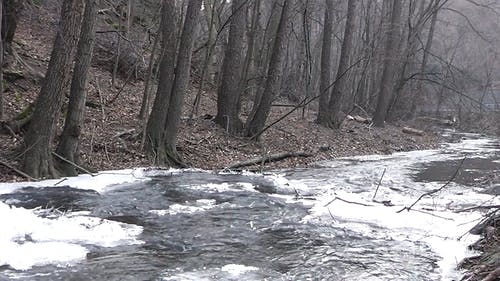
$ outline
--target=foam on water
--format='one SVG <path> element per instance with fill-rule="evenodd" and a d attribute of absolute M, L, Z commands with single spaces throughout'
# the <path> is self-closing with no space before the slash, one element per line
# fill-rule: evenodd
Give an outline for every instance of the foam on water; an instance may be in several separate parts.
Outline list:
<path fill-rule="evenodd" d="M 177 272 L 175 271 L 165 272 L 162 280 L 167 281 L 184 281 L 215 280 L 267 280 L 260 275 L 260 269 L 256 267 L 239 264 L 228 264 L 218 268 L 205 268 L 198 270 L 189 271 L 185 272 Z"/>
<path fill-rule="evenodd" d="M 214 208 L 216 205 L 216 200 L 210 199 L 200 199 L 192 204 L 186 201 L 186 204 L 173 204 L 169 206 L 169 209 L 165 210 L 150 210 L 149 212 L 156 215 L 161 216 L 169 215 L 186 214 L 190 214 L 202 212 Z"/>

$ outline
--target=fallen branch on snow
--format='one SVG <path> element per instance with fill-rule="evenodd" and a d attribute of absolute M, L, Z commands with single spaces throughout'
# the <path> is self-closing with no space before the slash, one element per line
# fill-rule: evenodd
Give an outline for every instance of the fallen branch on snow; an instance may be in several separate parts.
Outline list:
<path fill-rule="evenodd" d="M 466 212 L 470 211 L 479 210 L 498 209 L 500 209 L 500 205 L 482 205 L 480 206 L 476 206 L 462 209 L 454 211 L 456 213 Z"/>
<path fill-rule="evenodd" d="M 308 157 L 312 156 L 311 154 L 301 151 L 299 152 L 289 152 L 274 154 L 266 156 L 251 159 L 239 162 L 230 165 L 225 169 L 232 169 L 244 167 L 263 163 L 266 163 L 278 161 L 293 157 Z"/>
<path fill-rule="evenodd" d="M 328 206 L 336 200 L 339 200 L 346 203 L 351 204 L 359 205 L 367 207 L 373 207 L 373 205 L 371 205 L 363 203 L 351 201 L 343 199 L 337 196 L 336 197 L 323 206 L 326 207 Z"/>
<path fill-rule="evenodd" d="M 408 134 L 416 135 L 421 136 L 425 134 L 425 132 L 421 130 L 416 129 L 408 127 L 403 127 L 402 132 Z"/>

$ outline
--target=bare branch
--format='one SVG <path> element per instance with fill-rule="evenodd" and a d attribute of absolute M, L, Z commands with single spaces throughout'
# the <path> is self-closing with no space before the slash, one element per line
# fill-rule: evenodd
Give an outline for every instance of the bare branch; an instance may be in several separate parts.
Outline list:
<path fill-rule="evenodd" d="M 441 191 L 446 187 L 455 179 L 464 163 L 464 162 L 466 159 L 466 157 L 464 157 L 457 168 L 454 173 L 446 183 L 439 188 L 430 191 L 422 194 L 419 198 L 408 207 L 405 207 L 398 211 L 396 212 L 399 213 L 405 210 L 409 211 L 422 199 L 426 196 L 428 196 L 432 195 Z"/>

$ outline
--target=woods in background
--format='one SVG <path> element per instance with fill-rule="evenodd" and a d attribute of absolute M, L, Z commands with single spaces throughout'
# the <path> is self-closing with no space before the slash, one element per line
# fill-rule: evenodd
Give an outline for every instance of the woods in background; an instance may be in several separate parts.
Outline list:
<path fill-rule="evenodd" d="M 87 75 L 92 60 L 99 62 L 100 56 L 94 52 L 94 44 L 112 54 L 112 62 L 106 62 L 114 80 L 117 75 L 144 81 L 143 104 L 138 110 L 138 131 L 143 132 L 144 150 L 153 164 L 172 166 L 187 166 L 177 150 L 177 137 L 181 118 L 193 119 L 206 114 L 213 114 L 213 121 L 233 137 L 244 137 L 258 141 L 269 124 L 268 116 L 274 104 L 286 104 L 291 110 L 316 111 L 316 123 L 335 130 L 340 129 L 346 115 L 360 115 L 382 128 L 386 122 L 413 119 L 423 115 L 440 118 L 451 113 L 464 120 L 475 114 L 498 112 L 500 102 L 497 87 L 499 65 L 496 51 L 500 22 L 493 16 L 500 7 L 496 4 L 469 1 L 425 0 L 275 0 L 271 1 L 251 0 L 150 0 L 146 1 L 122 0 L 65 0 L 61 3 L 59 24 L 47 72 L 24 135 L 25 150 L 23 170 L 32 177 L 38 178 L 74 175 L 81 171 L 78 141 L 85 111 Z M 0 48 L 7 63 L 14 54 L 11 46 L 17 23 L 24 5 L 33 5 L 27 1 L 0 1 L 2 40 Z M 199 106 L 208 89 L 216 92 L 217 112 L 207 112 Z M 57 121 L 61 117 L 65 117 L 64 128 L 54 151 Z M 198 92 L 193 104 L 184 104 L 186 91 Z M 487 23 L 477 17 L 485 12 L 492 13 Z M 65 116 L 59 116 L 67 99 L 69 103 Z M 0 119 L 2 119 L 2 94 L 0 90 Z M 182 116 L 184 106 L 190 112 L 189 116 Z M 483 53 L 473 52 L 473 48 L 482 48 Z"/>

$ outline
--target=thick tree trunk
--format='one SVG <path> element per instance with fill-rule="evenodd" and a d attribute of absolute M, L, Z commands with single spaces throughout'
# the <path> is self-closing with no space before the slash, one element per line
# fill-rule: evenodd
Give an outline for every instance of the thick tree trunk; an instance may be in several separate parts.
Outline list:
<path fill-rule="evenodd" d="M 373 120 L 376 127 L 384 127 L 387 114 L 388 106 L 393 94 L 393 87 L 396 63 L 399 38 L 400 30 L 399 32 L 402 7 L 402 0 L 393 0 L 392 12 L 390 25 L 387 32 L 387 36 L 385 48 L 384 61 L 384 66 L 381 81 L 377 105 Z"/>
<path fill-rule="evenodd" d="M 317 120 L 316 121 L 318 124 L 327 125 L 329 124 L 329 112 L 328 108 L 330 100 L 330 93 L 331 65 L 331 56 L 332 40 L 333 30 L 334 8 L 334 0 L 326 0 L 325 18 L 323 28 L 323 36 L 321 56 L 321 65 L 319 93 L 319 103 Z"/>
<path fill-rule="evenodd" d="M 193 44 L 196 36 L 196 29 L 201 8 L 202 0 L 189 0 L 181 38 L 179 48 L 179 52 L 176 65 L 176 73 L 172 90 L 170 102 L 168 109 L 166 122 L 165 124 L 164 149 L 165 153 L 164 158 L 165 159 L 163 164 L 167 164 L 175 166 L 185 166 L 176 149 L 176 143 L 178 131 L 180 123 L 185 92 L 188 90 L 189 83 Z"/>
<path fill-rule="evenodd" d="M 24 162 L 23 169 L 26 173 L 35 178 L 52 177 L 57 176 L 53 163 L 51 147 L 55 131 L 57 120 L 65 90 L 68 83 L 74 50 L 77 44 L 83 4 L 81 0 L 64 0 L 62 4 L 60 25 L 58 29 L 47 72 L 42 87 L 41 91 L 35 103 L 35 108 L 30 126 L 24 138 L 26 151 L 24 155 Z"/>
<path fill-rule="evenodd" d="M 346 73 L 349 67 L 350 58 L 353 52 L 355 21 L 355 16 L 357 0 L 349 0 L 343 41 L 342 43 L 339 64 L 336 76 L 336 83 L 334 84 L 329 104 L 329 110 L 330 116 L 328 125 L 336 129 L 340 128 L 342 120 L 341 112 L 344 102 L 344 97 L 347 90 L 346 84 L 348 80 Z"/>
<path fill-rule="evenodd" d="M 84 116 L 86 97 L 86 88 L 88 72 L 91 62 L 93 52 L 95 37 L 95 28 L 97 13 L 97 0 L 86 0 L 85 8 L 77 50 L 76 61 L 74 67 L 69 99 L 68 110 L 63 131 L 61 137 L 57 152 L 60 156 L 73 163 L 79 164 L 79 137 L 81 133 L 81 127 L 84 120 Z M 64 176 L 73 176 L 79 174 L 75 166 L 66 161 L 58 161 L 58 169 Z"/>
<path fill-rule="evenodd" d="M 3 104 L 4 99 L 3 88 L 3 59 L 4 55 L 3 42 L 2 38 L 0 38 L 0 122 L 3 121 L 4 115 L 4 108 Z M 0 0 L 0 31 L 2 28 L 3 13 L 3 9 L 4 3 L 3 5 L 3 0 Z"/>
<path fill-rule="evenodd" d="M 162 150 L 165 135 L 164 131 L 167 115 L 167 111 L 169 107 L 172 87 L 174 80 L 175 62 L 177 49 L 176 48 L 177 44 L 176 15 L 175 1 L 165 0 L 163 2 L 161 23 L 162 29 L 162 53 L 159 72 L 159 82 L 153 106 L 147 124 L 145 134 L 145 150 L 155 164 L 161 164 L 160 156 L 165 154 Z"/>
<path fill-rule="evenodd" d="M 220 86 L 218 90 L 217 107 L 217 114 L 214 121 L 225 129 L 231 135 L 237 135 L 241 133 L 243 125 L 239 117 L 239 108 L 238 104 L 240 93 L 240 85 L 244 59 L 242 52 L 244 48 L 245 24 L 246 24 L 245 17 L 246 8 L 244 7 L 246 0 L 233 0 L 232 5 L 232 9 L 233 13 L 231 19 L 229 35 L 229 40 L 226 49 L 222 69 L 222 74 Z"/>
<path fill-rule="evenodd" d="M 285 0 L 284 2 L 276 36 L 270 59 L 264 90 L 262 96 L 254 114 L 247 122 L 247 128 L 246 136 L 254 138 L 258 138 L 260 133 L 264 127 L 271 108 L 271 103 L 273 99 L 277 94 L 280 88 L 280 85 L 282 73 L 281 65 L 284 53 L 283 51 L 286 37 L 286 31 L 292 7 L 291 0 Z"/>
<path fill-rule="evenodd" d="M 4 49 L 7 54 L 11 54 L 11 45 L 14 38 L 15 33 L 19 19 L 20 14 L 23 9 L 25 4 L 25 0 L 8 0 L 4 2 L 2 22 L 1 31 L 1 36 L 3 40 L 4 45 Z"/>

